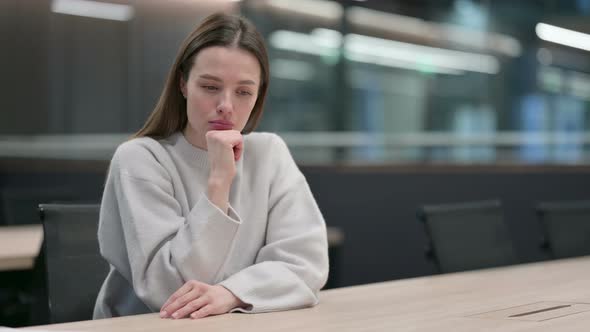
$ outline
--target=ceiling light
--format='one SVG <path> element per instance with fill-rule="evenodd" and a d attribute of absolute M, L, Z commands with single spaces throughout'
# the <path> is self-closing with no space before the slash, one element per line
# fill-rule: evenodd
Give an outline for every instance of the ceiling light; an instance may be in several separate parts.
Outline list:
<path fill-rule="evenodd" d="M 538 37 L 543 40 L 563 45 L 588 51 L 590 51 L 590 35 L 588 34 L 551 25 L 543 23 L 537 23 L 535 30 Z"/>
<path fill-rule="evenodd" d="M 51 6 L 51 11 L 55 13 L 94 18 L 121 21 L 128 21 L 132 19 L 134 15 L 134 10 L 132 6 L 120 4 L 107 3 L 85 0 L 53 0 Z"/>
<path fill-rule="evenodd" d="M 321 18 L 328 21 L 339 22 L 343 14 L 343 10 L 342 5 L 334 1 L 322 0 L 299 0 L 295 1 L 291 0 L 269 0 L 266 5 L 270 8 L 282 12 L 286 12 L 290 14 L 296 14 L 304 16 Z"/>

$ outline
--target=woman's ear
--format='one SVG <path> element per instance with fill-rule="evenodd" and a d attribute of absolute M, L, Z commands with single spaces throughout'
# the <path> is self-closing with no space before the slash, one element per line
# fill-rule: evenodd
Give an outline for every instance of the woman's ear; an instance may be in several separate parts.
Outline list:
<path fill-rule="evenodd" d="M 187 91 L 186 82 L 183 76 L 184 76 L 181 72 L 179 79 L 179 84 L 181 92 L 185 99 L 186 99 L 187 95 Z"/>

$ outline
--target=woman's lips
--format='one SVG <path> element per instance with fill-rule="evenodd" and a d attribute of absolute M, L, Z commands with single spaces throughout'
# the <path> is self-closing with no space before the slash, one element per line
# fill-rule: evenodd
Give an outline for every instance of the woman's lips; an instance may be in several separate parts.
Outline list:
<path fill-rule="evenodd" d="M 229 121 L 221 120 L 216 120 L 212 121 L 209 121 L 209 125 L 211 129 L 216 130 L 229 130 L 233 129 L 233 123 Z"/>

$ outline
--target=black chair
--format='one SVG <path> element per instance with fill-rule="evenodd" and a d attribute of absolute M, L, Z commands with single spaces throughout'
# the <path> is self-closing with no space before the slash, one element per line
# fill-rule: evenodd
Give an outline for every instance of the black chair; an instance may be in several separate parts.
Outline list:
<path fill-rule="evenodd" d="M 52 203 L 71 202 L 75 200 L 75 192 L 72 188 L 65 186 L 59 186 L 37 187 L 19 187 L 13 188 L 11 187 L 0 189 L 0 206 L 1 213 L 0 218 L 4 224 L 10 225 L 39 224 L 38 207 L 40 203 Z"/>
<path fill-rule="evenodd" d="M 590 255 L 590 201 L 562 201 L 560 202 L 547 202 L 539 203 L 536 208 L 537 213 L 541 227 L 544 233 L 544 240 L 543 247 L 547 248 L 551 254 L 553 258 L 561 258 Z"/>
<path fill-rule="evenodd" d="M 329 273 L 327 281 L 323 288 L 324 290 L 329 289 L 340 287 L 341 262 L 342 258 L 341 252 L 345 236 L 341 228 L 332 226 L 327 228 L 328 247 L 329 265 Z"/>
<path fill-rule="evenodd" d="M 44 247 L 49 308 L 49 318 L 51 323 L 58 323 L 92 319 L 93 308 L 100 287 L 105 278 L 109 268 L 107 262 L 100 256 L 97 234 L 100 204 L 40 204 L 39 208 L 44 230 Z"/>
<path fill-rule="evenodd" d="M 433 259 L 440 272 L 444 273 L 478 269 L 508 265 L 517 263 L 515 252 L 503 219 L 502 208 L 500 201 L 485 201 L 422 206 L 418 212 L 418 217 L 424 224 L 430 242 L 427 254 Z"/>

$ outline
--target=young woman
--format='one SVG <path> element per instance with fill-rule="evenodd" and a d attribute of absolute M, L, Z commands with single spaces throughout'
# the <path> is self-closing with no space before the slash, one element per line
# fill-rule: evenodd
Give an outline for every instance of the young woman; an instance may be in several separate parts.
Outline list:
<path fill-rule="evenodd" d="M 94 317 L 99 318 L 155 312 L 164 318 L 198 318 L 234 311 L 254 313 L 299 308 L 318 304 L 318 291 L 326 282 L 328 271 L 327 241 L 325 223 L 306 181 L 293 160 L 286 145 L 278 136 L 268 133 L 251 133 L 260 119 L 269 82 L 269 64 L 263 40 L 252 24 L 243 18 L 225 14 L 211 15 L 187 37 L 176 58 L 157 106 L 142 129 L 130 140 L 119 146 L 112 159 L 103 195 L 98 235 L 102 254 L 111 266 L 97 299 Z"/>

